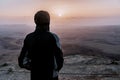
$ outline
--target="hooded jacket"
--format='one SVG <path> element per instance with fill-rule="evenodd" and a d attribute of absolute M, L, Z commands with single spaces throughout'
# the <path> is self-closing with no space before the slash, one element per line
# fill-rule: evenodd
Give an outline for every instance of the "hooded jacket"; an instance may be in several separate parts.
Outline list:
<path fill-rule="evenodd" d="M 36 79 L 43 78 L 45 80 L 52 80 L 52 78 L 58 76 L 58 73 L 63 66 L 63 61 L 64 61 L 63 57 L 63 53 L 61 48 L 60 46 L 59 39 L 57 35 L 48 31 L 42 31 L 38 29 L 40 28 L 35 28 L 37 29 L 33 32 L 27 35 L 24 41 L 24 44 L 21 51 L 20 55 L 18 59 L 19 66 L 22 68 L 25 68 L 23 64 L 24 57 L 28 52 L 28 56 L 31 60 L 31 66 L 32 66 L 30 70 L 31 70 L 31 80 L 34 80 L 34 77 L 36 77 Z M 36 75 L 36 73 L 42 73 L 42 75 Z"/>

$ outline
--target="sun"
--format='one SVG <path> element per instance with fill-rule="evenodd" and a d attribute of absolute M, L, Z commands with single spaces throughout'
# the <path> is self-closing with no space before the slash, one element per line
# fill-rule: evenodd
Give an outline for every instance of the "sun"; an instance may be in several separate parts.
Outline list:
<path fill-rule="evenodd" d="M 58 16 L 61 17 L 62 17 L 62 13 L 58 13 Z"/>
<path fill-rule="evenodd" d="M 64 8 L 60 7 L 54 7 L 50 10 L 53 10 L 51 11 L 55 17 L 60 17 L 61 18 L 65 17 L 65 14 L 66 10 Z"/>
<path fill-rule="evenodd" d="M 55 12 L 56 16 L 61 17 L 63 16 L 64 12 L 62 9 L 57 9 L 53 12 Z"/>

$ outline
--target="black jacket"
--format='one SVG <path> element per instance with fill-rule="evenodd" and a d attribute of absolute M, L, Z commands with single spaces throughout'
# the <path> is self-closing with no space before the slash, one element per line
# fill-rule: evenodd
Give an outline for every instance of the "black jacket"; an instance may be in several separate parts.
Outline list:
<path fill-rule="evenodd" d="M 34 77 L 39 80 L 43 78 L 45 80 L 52 80 L 53 76 L 53 69 L 55 68 L 54 63 L 54 57 L 56 58 L 57 68 L 58 72 L 63 66 L 63 61 L 64 61 L 63 57 L 63 53 L 61 49 L 57 46 L 55 37 L 53 35 L 51 32 L 43 31 L 44 32 L 37 30 L 34 31 L 34 32 L 27 35 L 24 41 L 24 44 L 19 57 L 18 60 L 19 66 L 22 68 L 24 68 L 23 61 L 24 57 L 26 54 L 27 53 L 29 54 L 27 55 L 31 60 L 31 66 L 32 66 L 30 70 L 31 70 L 31 80 L 34 80 Z M 40 75 L 37 74 L 40 73 Z"/>

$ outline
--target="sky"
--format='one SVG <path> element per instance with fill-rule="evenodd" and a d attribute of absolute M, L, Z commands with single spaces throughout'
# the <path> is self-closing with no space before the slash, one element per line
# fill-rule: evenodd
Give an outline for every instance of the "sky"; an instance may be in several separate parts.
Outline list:
<path fill-rule="evenodd" d="M 52 18 L 60 18 L 58 17 L 65 18 L 70 18 L 87 17 L 97 17 L 114 16 L 120 16 L 120 0 L 0 0 L 0 19 L 7 20 L 13 19 L 16 20 L 23 20 L 23 19 L 25 20 L 32 19 L 35 13 L 39 10 L 47 10 L 50 14 Z"/>

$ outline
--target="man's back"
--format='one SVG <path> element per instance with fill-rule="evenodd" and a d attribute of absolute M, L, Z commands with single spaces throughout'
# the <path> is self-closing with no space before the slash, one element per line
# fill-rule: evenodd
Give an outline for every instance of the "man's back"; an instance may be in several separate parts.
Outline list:
<path fill-rule="evenodd" d="M 38 73 L 37 72 L 42 74 L 42 77 L 48 76 L 45 78 L 49 78 L 50 80 L 50 76 L 52 79 L 53 74 L 53 70 L 55 66 L 54 65 L 54 57 L 55 55 L 61 57 L 62 57 L 62 55 L 60 56 L 58 55 L 63 53 L 62 52 L 58 46 L 57 46 L 55 38 L 52 33 L 48 32 L 38 32 L 36 31 L 28 35 L 27 36 L 25 40 L 25 43 L 28 48 L 29 58 L 31 58 L 32 62 L 32 67 L 31 74 L 34 74 L 32 75 L 31 76 L 32 79 L 32 76 L 40 77 L 34 73 Z M 58 61 L 60 61 L 59 59 Z"/>
<path fill-rule="evenodd" d="M 35 70 L 35 73 L 39 71 L 44 75 L 44 73 L 47 77 L 49 75 L 50 76 L 53 72 L 54 64 L 53 66 L 54 62 L 53 64 L 54 60 L 53 56 L 54 57 L 53 55 L 55 54 L 53 52 L 55 44 L 55 41 L 51 34 L 48 32 L 36 32 L 29 34 L 26 38 L 26 44 L 28 44 L 28 52 L 30 56 L 29 56 L 32 60 L 32 72 L 33 74 Z M 48 74 L 47 76 L 46 74 L 47 72 Z"/>
<path fill-rule="evenodd" d="M 24 41 L 24 44 L 21 51 L 20 55 L 18 59 L 19 66 L 26 69 L 31 70 L 31 80 L 36 80 L 34 79 L 42 80 L 40 79 L 47 80 L 58 80 L 58 73 L 61 68 L 62 68 L 64 59 L 63 60 L 63 55 L 62 51 L 59 46 L 57 40 L 59 39 L 56 39 L 54 34 L 53 34 L 49 31 L 50 17 L 48 12 L 44 11 L 39 11 L 35 14 L 34 19 L 36 26 L 36 28 L 34 32 L 27 35 Z M 26 57 L 27 55 L 27 61 L 25 61 L 26 59 L 25 55 Z M 24 58 L 25 56 L 25 60 Z M 28 60 L 29 58 L 29 62 Z M 29 64 L 26 64 L 27 63 Z"/>

